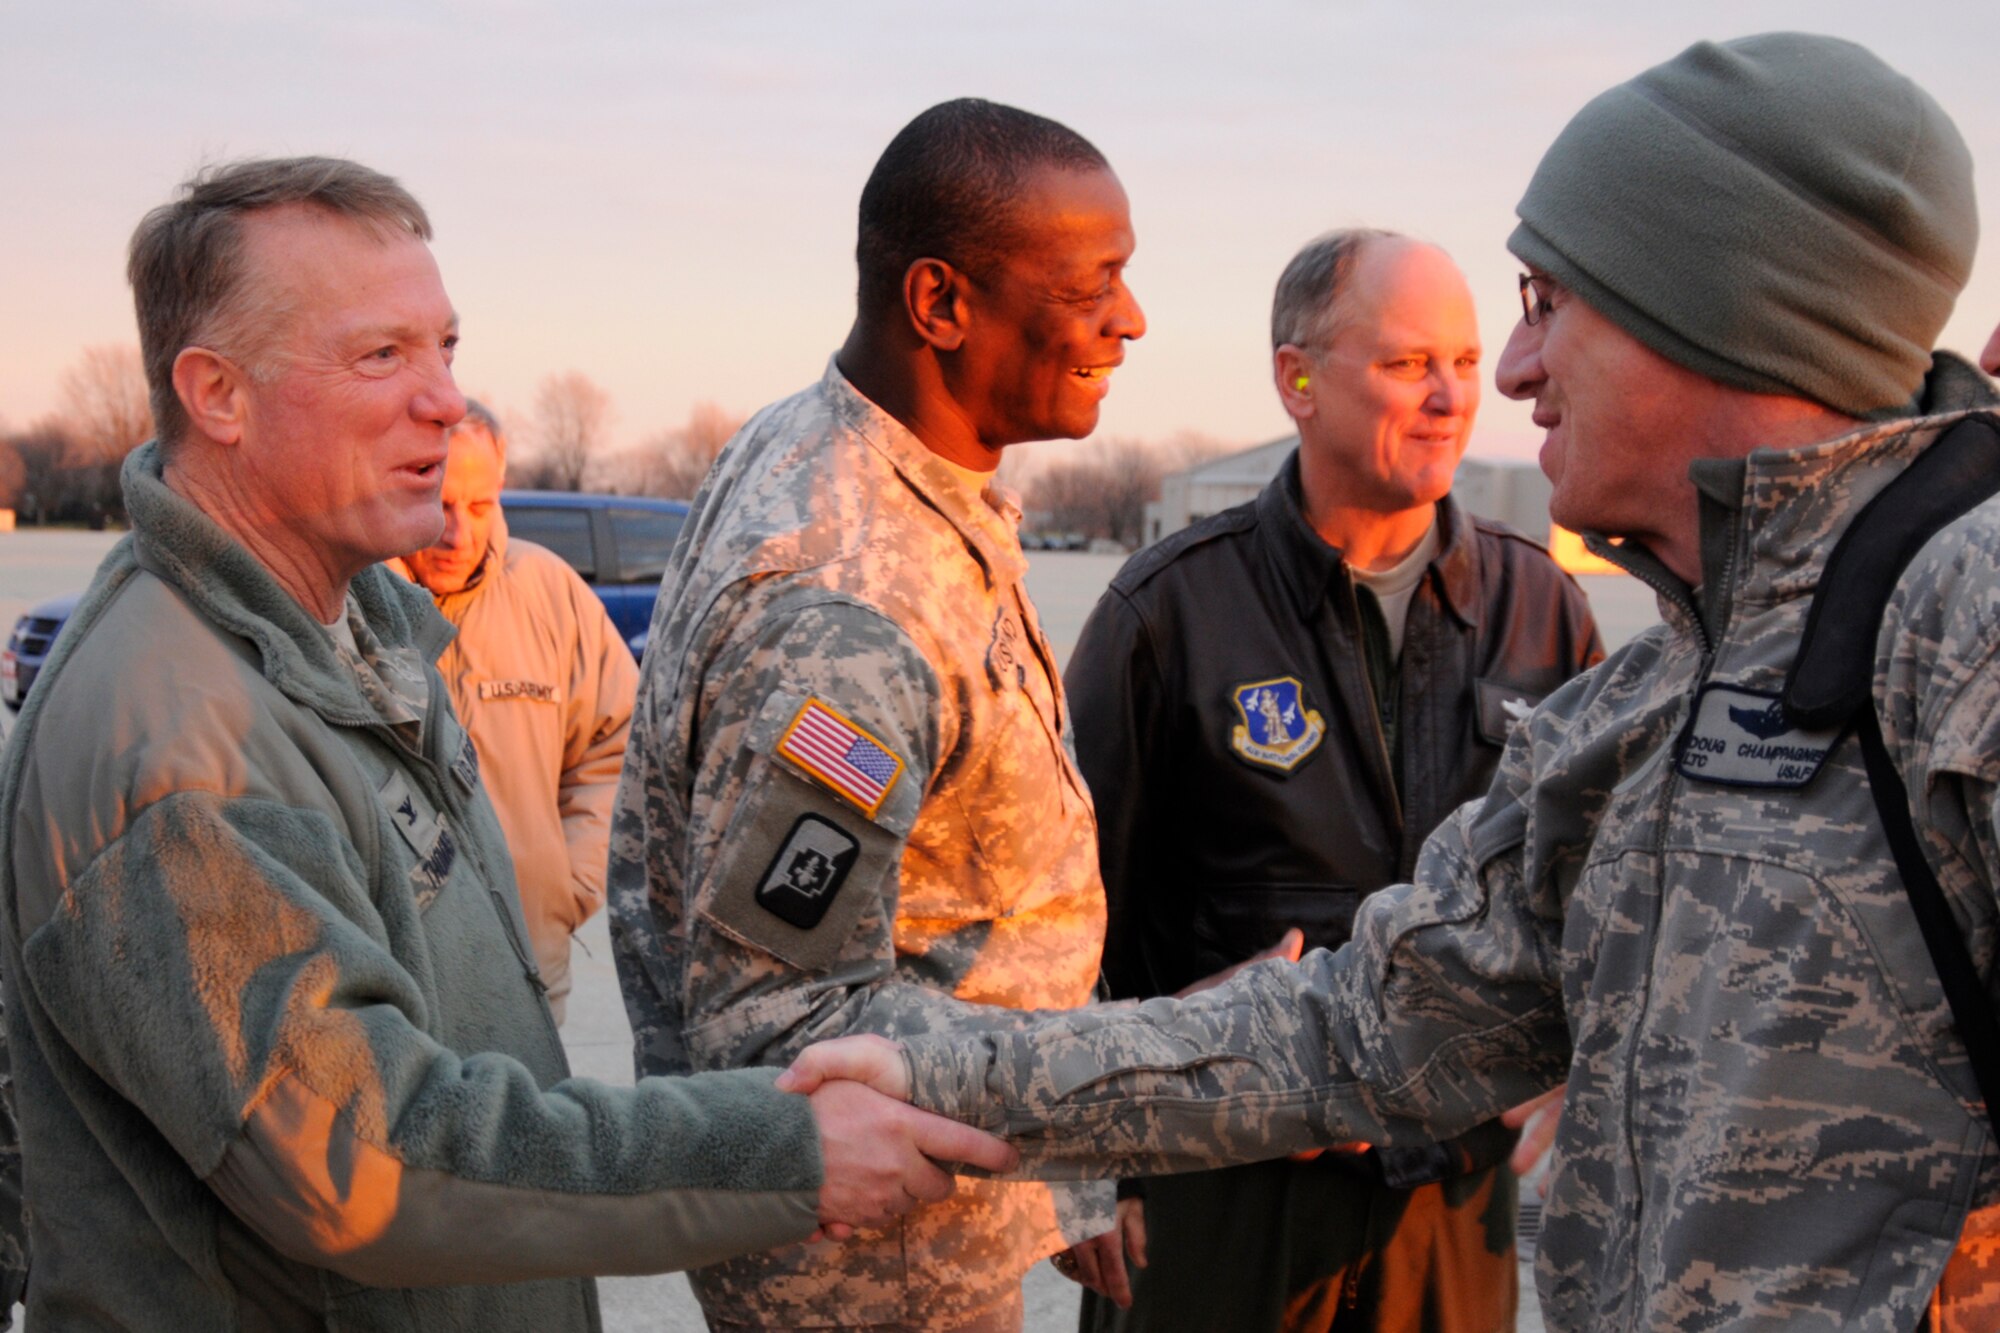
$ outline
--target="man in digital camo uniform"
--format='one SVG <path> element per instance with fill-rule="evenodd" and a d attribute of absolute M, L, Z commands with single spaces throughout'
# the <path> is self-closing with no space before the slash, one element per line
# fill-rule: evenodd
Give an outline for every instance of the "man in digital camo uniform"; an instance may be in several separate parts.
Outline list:
<path fill-rule="evenodd" d="M 1025 589 L 1014 499 L 990 480 L 1006 444 L 1090 434 L 1125 344 L 1145 327 L 1121 274 L 1134 245 L 1125 194 L 1101 155 L 1072 130 L 1014 109 L 965 99 L 931 108 L 895 136 L 861 194 L 858 319 L 818 384 L 757 414 L 725 449 L 696 499 L 658 603 L 614 825 L 610 906 L 617 959 L 643 1074 L 785 1063 L 812 1040 L 847 1032 L 949 1034 L 1015 1024 L 1008 1010 L 1074 1007 L 1089 999 L 1097 975 L 1104 914 L 1090 801 L 1070 753 L 1060 679 Z M 955 1201 L 836 1247 L 795 1246 L 694 1273 L 694 1288 L 714 1326 L 1014 1329 L 1021 1321 L 1020 1275 L 1038 1258 L 1111 1227 L 1110 1189 L 967 1181 Z"/>
<path fill-rule="evenodd" d="M 437 542 L 402 559 L 403 571 L 432 594 L 440 614 L 459 631 L 436 663 L 481 760 L 482 780 L 507 839 L 528 932 L 553 1016 L 561 1025 L 571 987 L 571 936 L 603 902 L 611 810 L 627 740 L 637 677 L 636 663 L 597 596 L 571 567 L 547 548 L 509 536 L 500 498 L 506 472 L 506 442 L 496 418 L 481 404 L 468 400 L 466 418 L 451 431 L 442 497 L 447 526 Z"/>
<path fill-rule="evenodd" d="M 1081 764 L 1094 796 L 1109 911 L 1103 972 L 1116 998 L 1168 995 L 1301 929 L 1308 947 L 1339 947 L 1367 894 L 1409 877 L 1428 831 L 1489 784 L 1513 719 L 1603 654 L 1583 592 L 1532 541 L 1463 509 L 1449 493 L 1477 413 L 1484 370 L 1474 301 L 1458 268 L 1442 250 L 1386 231 L 1331 232 L 1304 246 L 1278 280 L 1272 314 L 1273 378 L 1301 441 L 1258 499 L 1207 518 L 1132 558 L 1085 624 L 1067 670 Z M 1339 1151 L 1141 1181 L 1147 1268 L 1134 1272 L 1131 1311 L 1087 1296 L 1084 1328 L 1484 1333 L 1513 1328 L 1518 1284 L 1511 1130 L 1492 1119 L 1449 1141 L 1373 1151 Z"/>
<path fill-rule="evenodd" d="M 1775 34 L 1695 47 L 1588 103 L 1551 146 L 1525 193 L 1510 246 L 1525 263 L 1524 312 L 1497 369 L 1502 391 L 1534 403 L 1558 523 L 1626 539 L 1593 546 L 1656 588 L 1665 620 L 1547 699 L 1511 737 L 1494 785 L 1427 841 L 1412 884 L 1380 892 L 1360 911 L 1353 944 L 1292 969 L 1264 966 L 1196 1002 L 1098 1010 L 1023 1033 L 912 1040 L 903 1056 L 862 1040 L 811 1057 L 798 1085 L 836 1068 L 911 1088 L 916 1104 L 1006 1129 L 1044 1173 L 1203 1166 L 1359 1136 L 1384 1144 L 1461 1129 L 1568 1078 L 1536 1277 L 1551 1329 L 1879 1330 L 2000 1328 L 2000 1275 L 1994 1264 L 2000 1166 L 1982 1099 L 1888 843 L 1854 736 L 1775 712 L 1830 550 L 1864 507 L 1970 415 L 2000 407 L 1994 385 L 1960 357 L 1930 350 L 1970 272 L 1978 230 L 1968 150 L 1938 103 L 1862 48 L 1826 37 Z M 1857 633 L 1865 701 L 1906 790 L 1919 846 L 1980 976 L 1993 975 L 2000 877 L 2000 497 L 1940 529 L 1905 567 L 1885 613 Z"/>

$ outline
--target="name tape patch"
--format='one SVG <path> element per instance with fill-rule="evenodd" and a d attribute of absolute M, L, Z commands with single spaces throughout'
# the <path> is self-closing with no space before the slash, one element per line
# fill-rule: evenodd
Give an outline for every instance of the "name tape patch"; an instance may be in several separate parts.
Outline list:
<path fill-rule="evenodd" d="M 445 818 L 420 798 L 401 773 L 393 773 L 379 795 L 398 834 L 417 858 L 409 873 L 418 910 L 427 910 L 443 888 L 456 861 L 457 847 Z"/>
<path fill-rule="evenodd" d="M 858 856 L 858 840 L 831 822 L 811 813 L 798 818 L 755 891 L 755 902 L 780 919 L 801 930 L 813 930 L 825 916 Z"/>
<path fill-rule="evenodd" d="M 527 680 L 488 680 L 477 683 L 477 697 L 482 700 L 522 699 L 553 704 L 561 702 L 561 693 L 557 685 Z"/>
<path fill-rule="evenodd" d="M 1800 789 L 1812 782 L 1842 735 L 1841 728 L 1809 730 L 1793 726 L 1785 716 L 1779 695 L 1713 682 L 1702 689 L 1681 743 L 1676 769 L 1691 779 L 1714 784 L 1773 789 Z"/>
<path fill-rule="evenodd" d="M 817 699 L 808 699 L 784 732 L 776 752 L 872 817 L 900 777 L 904 763 L 870 734 Z"/>

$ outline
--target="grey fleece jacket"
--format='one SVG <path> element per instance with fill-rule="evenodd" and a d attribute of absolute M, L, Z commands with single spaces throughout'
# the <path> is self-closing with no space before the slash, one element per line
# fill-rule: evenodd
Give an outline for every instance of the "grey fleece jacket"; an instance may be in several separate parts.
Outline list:
<path fill-rule="evenodd" d="M 813 1229 L 820 1160 L 808 1103 L 773 1091 L 768 1070 L 646 1080 L 629 1092 L 570 1078 L 528 952 L 510 864 L 471 749 L 429 664 L 451 636 L 424 593 L 375 568 L 353 582 L 364 646 L 429 689 L 422 724 L 387 725 L 326 635 L 245 550 L 163 483 L 155 445 L 130 458 L 123 478 L 135 532 L 108 556 L 25 706 L 0 779 L 0 945 L 36 1263 L 29 1318 L 35 1328 L 587 1329 L 598 1326 L 590 1273 L 665 1271 L 801 1238 Z"/>

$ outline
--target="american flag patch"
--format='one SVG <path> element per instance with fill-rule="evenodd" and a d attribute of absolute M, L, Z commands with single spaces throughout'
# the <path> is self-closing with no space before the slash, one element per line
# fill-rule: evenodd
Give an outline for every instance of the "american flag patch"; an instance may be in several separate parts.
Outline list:
<path fill-rule="evenodd" d="M 814 698 L 807 700 L 778 743 L 777 753 L 800 767 L 872 816 L 900 776 L 902 761 L 864 731 Z"/>

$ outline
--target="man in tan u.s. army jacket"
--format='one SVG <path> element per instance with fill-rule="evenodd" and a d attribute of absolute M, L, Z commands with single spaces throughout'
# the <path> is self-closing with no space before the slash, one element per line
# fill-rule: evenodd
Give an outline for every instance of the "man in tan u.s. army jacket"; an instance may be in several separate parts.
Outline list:
<path fill-rule="evenodd" d="M 459 632 L 437 660 L 457 713 L 480 754 L 484 784 L 507 839 L 528 932 L 553 1016 L 562 1024 L 571 983 L 571 936 L 603 902 L 611 809 L 628 736 L 637 665 L 598 598 L 564 559 L 542 546 L 510 539 L 500 500 L 506 465 L 506 441 L 492 412 L 469 399 L 466 419 L 451 431 L 443 494 L 447 528 L 437 542 L 398 561 L 407 575 L 431 592 L 439 611 Z"/>
<path fill-rule="evenodd" d="M 1101 157 L 1070 130 L 1014 109 L 965 100 L 926 111 L 886 151 L 862 198 L 862 307 L 853 333 L 818 384 L 757 414 L 722 454 L 696 502 L 659 600 L 614 827 L 610 913 L 642 1074 L 786 1062 L 810 1041 L 843 1033 L 936 1034 L 1008 1024 L 1004 1012 L 1082 1005 L 1097 977 L 1104 914 L 1090 802 L 1070 752 L 1059 675 L 1024 588 L 1017 508 L 988 477 L 1006 443 L 1090 432 L 1109 372 L 1144 322 L 1120 275 L 1133 244 L 1123 192 Z M 1109 1189 L 966 1181 L 955 1199 L 836 1248 L 795 1246 L 696 1272 L 695 1286 L 714 1325 L 1017 1328 L 1020 1274 L 1038 1258 L 1110 1228 Z M 987 154 L 997 201 L 968 200 L 968 181 L 936 177 L 966 152 Z"/>

